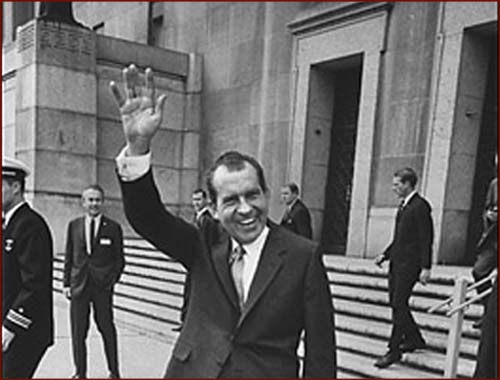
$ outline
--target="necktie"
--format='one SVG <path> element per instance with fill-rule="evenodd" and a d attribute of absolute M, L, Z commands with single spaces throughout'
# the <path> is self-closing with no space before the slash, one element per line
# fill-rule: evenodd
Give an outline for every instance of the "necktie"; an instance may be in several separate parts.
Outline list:
<path fill-rule="evenodd" d="M 243 278 L 244 260 L 244 256 L 246 252 L 240 244 L 234 249 L 230 259 L 230 266 L 231 272 L 235 286 L 238 296 L 239 304 L 241 310 L 244 303 L 244 293 Z"/>
<path fill-rule="evenodd" d="M 402 212 L 404 208 L 404 199 L 402 199 L 399 204 L 396 216 L 396 220 L 398 220 L 399 219 Z"/>
<path fill-rule="evenodd" d="M 94 249 L 95 243 L 95 218 L 91 218 L 90 225 L 90 253 L 92 253 Z"/>

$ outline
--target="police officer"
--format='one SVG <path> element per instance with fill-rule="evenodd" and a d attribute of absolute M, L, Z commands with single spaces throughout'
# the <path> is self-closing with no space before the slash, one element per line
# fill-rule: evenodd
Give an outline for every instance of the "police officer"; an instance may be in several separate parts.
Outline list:
<path fill-rule="evenodd" d="M 24 199 L 25 179 L 30 170 L 20 161 L 4 157 L 2 161 L 2 198 L 3 240 L 2 291 L 2 332 L 3 378 L 31 378 L 46 351 L 53 343 L 53 309 L 52 276 L 53 243 L 49 228 L 42 216 L 33 210 Z"/>

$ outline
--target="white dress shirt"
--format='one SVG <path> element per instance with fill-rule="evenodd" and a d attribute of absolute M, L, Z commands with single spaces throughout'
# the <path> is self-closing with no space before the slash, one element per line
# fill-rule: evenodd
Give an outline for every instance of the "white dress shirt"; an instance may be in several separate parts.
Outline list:
<path fill-rule="evenodd" d="M 127 156 L 127 147 L 124 147 L 116 158 L 115 160 L 117 165 L 118 173 L 122 180 L 126 182 L 134 181 L 142 176 L 147 173 L 151 166 L 151 154 L 149 151 L 147 154 L 138 156 Z"/>
<path fill-rule="evenodd" d="M 418 191 L 414 190 L 409 194 L 408 193 L 407 197 L 405 197 L 403 203 L 402 202 L 402 207 L 405 207 L 411 199 L 417 192 Z"/>
<path fill-rule="evenodd" d="M 90 255 L 92 251 L 91 246 L 90 224 L 92 219 L 89 215 L 85 215 L 85 236 L 87 252 Z M 94 237 L 96 236 L 99 229 L 100 223 L 102 218 L 102 214 L 97 215 L 99 216 L 94 217 L 95 222 L 94 231 Z"/>
<path fill-rule="evenodd" d="M 246 253 L 242 258 L 244 262 L 243 269 L 243 286 L 244 294 L 243 301 L 246 302 L 248 297 L 249 291 L 256 272 L 257 268 L 262 252 L 264 246 L 270 231 L 266 225 L 263 230 L 256 240 L 251 243 L 242 245 L 242 246 Z M 240 244 L 231 237 L 232 245 L 232 250 L 233 250 Z"/>

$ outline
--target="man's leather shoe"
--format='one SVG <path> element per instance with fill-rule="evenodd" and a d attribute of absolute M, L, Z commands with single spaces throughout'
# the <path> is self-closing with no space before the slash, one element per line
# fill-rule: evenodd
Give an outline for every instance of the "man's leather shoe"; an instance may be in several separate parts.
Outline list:
<path fill-rule="evenodd" d="M 399 352 L 390 351 L 376 361 L 374 365 L 379 368 L 386 368 L 393 364 L 397 362 L 401 359 L 401 353 Z"/>
<path fill-rule="evenodd" d="M 109 379 L 120 379 L 120 376 L 118 374 L 114 373 L 110 373 L 108 376 Z"/>
<path fill-rule="evenodd" d="M 419 349 L 425 349 L 427 346 L 425 342 L 413 343 L 415 342 L 403 342 L 399 347 L 399 349 L 403 352 L 412 352 Z"/>
<path fill-rule="evenodd" d="M 78 374 L 73 374 L 71 378 L 81 379 L 85 379 L 85 377 Z"/>

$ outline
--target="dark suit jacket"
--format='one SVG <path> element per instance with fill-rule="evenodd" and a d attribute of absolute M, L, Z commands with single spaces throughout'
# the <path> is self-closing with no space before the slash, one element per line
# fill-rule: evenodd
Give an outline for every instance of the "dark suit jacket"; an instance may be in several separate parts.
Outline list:
<path fill-rule="evenodd" d="M 53 262 L 53 244 L 50 231 L 44 219 L 27 204 L 23 204 L 13 215 L 2 235 L 3 244 L 2 261 L 2 309 L 3 325 L 17 335 L 24 334 L 29 334 L 33 343 L 50 346 L 53 342 L 53 301 L 52 284 Z"/>
<path fill-rule="evenodd" d="M 384 252 L 384 256 L 391 260 L 391 267 L 400 270 L 411 273 L 419 273 L 422 268 L 428 269 L 431 267 L 432 247 L 434 234 L 433 225 L 431 214 L 431 206 L 426 200 L 417 193 L 410 199 L 408 203 L 398 215 L 396 219 L 395 229 L 392 243 L 389 246 Z"/>
<path fill-rule="evenodd" d="M 68 226 L 66 248 L 63 285 L 71 287 L 71 293 L 72 297 L 77 297 L 82 294 L 86 283 L 90 278 L 99 286 L 105 289 L 111 289 L 119 279 L 125 265 L 123 249 L 123 235 L 121 227 L 118 223 L 110 219 L 103 215 L 101 221 L 95 240 L 96 244 L 91 255 L 88 255 L 86 248 L 85 235 L 85 226 L 84 217 L 80 217 L 71 221 Z"/>
<path fill-rule="evenodd" d="M 289 212 L 286 212 L 282 219 L 281 224 L 283 226 L 289 230 L 295 233 L 305 237 L 311 240 L 312 236 L 311 217 L 309 211 L 303 202 L 298 198 Z"/>
<path fill-rule="evenodd" d="M 190 306 L 166 373 L 166 377 L 297 377 L 298 371 L 296 351 L 301 331 L 305 329 L 306 354 L 304 371 L 306 377 L 336 377 L 336 368 L 333 311 L 327 278 L 320 254 L 315 243 L 291 233 L 271 223 L 270 230 L 244 309 L 240 312 L 235 288 L 230 274 L 228 262 L 230 239 L 225 232 L 216 240 L 210 241 L 206 229 L 197 230 L 194 226 L 169 213 L 161 201 L 150 170 L 146 175 L 135 181 L 121 183 L 126 214 L 134 229 L 159 249 L 181 261 L 191 273 L 191 295 Z"/>

